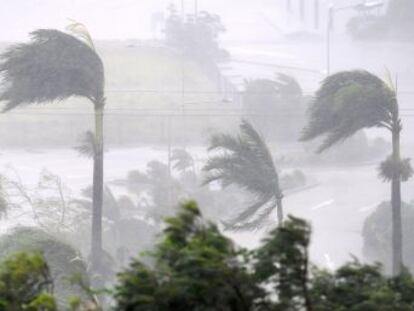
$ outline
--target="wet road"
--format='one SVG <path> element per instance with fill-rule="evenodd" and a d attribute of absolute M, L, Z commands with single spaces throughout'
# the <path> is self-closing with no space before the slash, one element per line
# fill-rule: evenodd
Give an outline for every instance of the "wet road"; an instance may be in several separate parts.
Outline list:
<path fill-rule="evenodd" d="M 319 264 L 335 266 L 341 264 L 350 259 L 351 254 L 361 257 L 362 240 L 360 234 L 364 218 L 382 201 L 389 197 L 389 185 L 378 179 L 375 165 L 363 166 L 328 168 L 301 168 L 307 176 L 311 176 L 317 181 L 318 186 L 286 197 L 284 203 L 286 214 L 290 214 L 308 219 L 312 224 L 314 233 L 312 238 L 311 253 L 312 260 Z M 12 172 L 7 167 L 12 165 L 22 179 L 29 185 L 34 185 L 37 181 L 40 172 L 44 168 L 60 176 L 67 186 L 74 190 L 78 190 L 90 184 L 91 178 L 92 162 L 87 159 L 78 157 L 76 152 L 71 150 L 51 150 L 33 151 L 13 150 L 15 151 L 4 151 L 0 156 L 0 170 L 8 175 Z M 149 159 L 158 159 L 162 161 L 166 159 L 165 150 L 145 148 L 114 150 L 106 153 L 105 164 L 105 180 L 109 181 L 124 177 L 129 170 L 139 168 L 143 169 Z M 247 247 L 254 247 L 258 245 L 266 230 L 255 232 L 230 234 L 240 244 Z M 409 202 L 412 198 L 409 189 L 414 187 L 414 182 L 403 184 L 403 199 Z M 13 226 L 10 216 L 8 225 L 3 220 L 1 225 L 3 229 Z"/>

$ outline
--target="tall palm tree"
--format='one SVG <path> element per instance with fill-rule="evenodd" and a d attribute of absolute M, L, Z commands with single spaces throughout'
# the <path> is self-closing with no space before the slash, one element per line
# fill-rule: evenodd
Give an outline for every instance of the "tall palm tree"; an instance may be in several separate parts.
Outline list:
<path fill-rule="evenodd" d="M 0 100 L 6 103 L 3 112 L 26 105 L 64 100 L 70 97 L 82 97 L 88 99 L 94 105 L 95 115 L 95 131 L 96 151 L 94 157 L 93 180 L 93 206 L 92 229 L 91 261 L 93 267 L 98 268 L 102 246 L 102 208 L 103 186 L 103 115 L 105 103 L 104 90 L 104 67 L 101 59 L 94 49 L 92 42 L 88 33 L 79 24 L 73 26 L 73 30 L 79 34 L 84 40 L 57 30 L 37 30 L 31 33 L 31 41 L 13 46 L 0 56 L 0 73 L 3 78 L 3 87 L 0 94 Z"/>
<path fill-rule="evenodd" d="M 212 136 L 209 151 L 215 150 L 221 152 L 210 158 L 203 169 L 207 174 L 205 180 L 205 184 L 218 181 L 225 187 L 233 184 L 240 187 L 253 195 L 254 199 L 253 203 L 231 221 L 224 224 L 230 229 L 250 229 L 259 227 L 268 217 L 275 208 L 277 209 L 278 221 L 280 224 L 283 220 L 283 211 L 282 202 L 283 194 L 279 182 L 279 176 L 273 161 L 270 151 L 260 135 L 249 122 L 243 120 L 240 126 L 240 134 L 236 137 L 226 134 L 219 134 Z"/>
<path fill-rule="evenodd" d="M 401 160 L 400 153 L 400 133 L 402 129 L 397 99 L 396 92 L 391 80 L 388 84 L 376 76 L 366 71 L 358 70 L 342 72 L 330 76 L 324 80 L 321 87 L 317 92 L 310 109 L 310 114 L 308 124 L 303 133 L 302 140 L 307 141 L 323 136 L 324 138 L 317 152 L 322 152 L 337 143 L 343 141 L 361 129 L 374 127 L 387 129 L 391 132 L 393 149 L 391 158 L 381 164 L 382 176 L 391 180 L 392 223 L 393 227 L 392 237 L 393 247 L 393 273 L 396 275 L 400 273 L 402 268 L 402 239 L 401 216 L 401 181 L 407 180 L 411 174 L 411 170 L 408 160 Z"/>

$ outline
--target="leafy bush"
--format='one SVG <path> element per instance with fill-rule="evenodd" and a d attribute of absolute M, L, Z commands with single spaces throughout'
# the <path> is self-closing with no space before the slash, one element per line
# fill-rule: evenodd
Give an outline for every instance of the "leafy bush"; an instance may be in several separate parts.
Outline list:
<path fill-rule="evenodd" d="M 41 255 L 37 253 L 17 253 L 4 260 L 0 265 L 0 310 L 20 311 L 24 310 L 33 311 L 39 310 L 46 311 L 56 311 L 56 303 L 52 296 L 53 286 L 53 281 L 47 263 Z"/>
<path fill-rule="evenodd" d="M 50 274 L 54 284 L 54 291 L 56 295 L 58 303 L 62 305 L 66 304 L 68 298 L 73 295 L 82 296 L 83 292 L 79 287 L 73 286 L 69 280 L 70 277 L 76 274 L 82 275 L 87 281 L 87 269 L 85 263 L 79 256 L 78 252 L 71 246 L 59 240 L 39 229 L 26 227 L 21 227 L 16 229 L 11 233 L 0 237 L 0 258 L 4 258 L 23 251 L 36 252 L 43 255 L 50 270 Z"/>
<path fill-rule="evenodd" d="M 212 224 L 204 222 L 195 202 L 189 202 L 182 205 L 178 215 L 167 220 L 163 235 L 159 243 L 151 254 L 155 263 L 151 268 L 137 259 L 123 272 L 119 275 L 119 283 L 115 289 L 116 310 L 145 310 L 164 311 L 177 310 L 188 311 L 192 310 L 203 311 L 211 310 L 234 311 L 262 311 L 266 310 L 285 311 L 405 311 L 411 310 L 414 305 L 414 281 L 411 275 L 406 272 L 395 278 L 383 277 L 380 265 L 370 265 L 362 264 L 356 260 L 341 267 L 335 273 L 314 268 L 311 272 L 308 253 L 311 231 L 309 224 L 303 220 L 290 217 L 281 225 L 272 231 L 259 248 L 249 252 L 238 248 Z"/>
<path fill-rule="evenodd" d="M 391 271 L 391 236 L 392 232 L 391 211 L 391 206 L 389 202 L 382 202 L 376 209 L 364 222 L 362 234 L 363 236 L 363 253 L 365 257 L 371 261 L 382 263 L 386 271 Z M 414 242 L 412 238 L 414 235 L 414 229 L 412 225 L 414 222 L 414 205 L 402 202 L 402 218 L 403 240 L 403 250 L 404 264 L 412 271 L 414 271 Z"/>
<path fill-rule="evenodd" d="M 256 250 L 249 251 L 236 247 L 232 241 L 221 234 L 216 225 L 204 221 L 195 201 L 182 204 L 177 215 L 168 219 L 160 241 L 149 255 L 153 258 L 153 265 L 146 265 L 136 258 L 126 270 L 119 274 L 119 281 L 113 292 L 114 310 L 149 311 L 209 311 L 213 310 L 230 311 L 346 311 L 412 311 L 414 304 L 414 278 L 406 271 L 394 278 L 383 277 L 380 265 L 367 265 L 355 260 L 333 272 L 311 268 L 308 252 L 311 235 L 310 225 L 305 221 L 291 216 L 282 224 L 273 230 Z M 0 263 L 0 310 L 21 311 L 56 311 L 56 304 L 52 294 L 53 284 L 52 272 L 40 254 L 19 253 Z M 101 310 L 97 303 L 82 303 L 82 299 L 72 298 L 69 302 L 70 310 Z"/>

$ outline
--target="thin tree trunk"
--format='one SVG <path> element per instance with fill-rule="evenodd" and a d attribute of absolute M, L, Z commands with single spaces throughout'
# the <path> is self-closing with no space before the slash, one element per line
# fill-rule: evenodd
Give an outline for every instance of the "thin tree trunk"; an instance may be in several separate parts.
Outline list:
<path fill-rule="evenodd" d="M 274 183 L 275 195 L 276 201 L 276 205 L 278 221 L 278 225 L 281 225 L 283 222 L 284 217 L 283 208 L 283 202 L 282 204 L 283 196 L 283 192 L 280 186 L 279 177 L 279 175 L 275 166 L 272 164 L 274 172 L 275 170 Z"/>
<path fill-rule="evenodd" d="M 103 174 L 104 176 L 103 167 L 103 123 L 104 101 L 95 103 L 95 149 L 94 156 L 93 179 L 93 199 L 91 243 L 91 263 L 93 271 L 101 271 L 100 267 L 102 252 L 102 220 L 103 198 Z"/>
<path fill-rule="evenodd" d="M 312 302 L 310 296 L 308 285 L 309 277 L 309 259 L 308 250 L 305 250 L 305 257 L 303 265 L 304 265 L 303 269 L 302 286 L 304 298 L 305 311 L 313 311 L 313 307 Z"/>
<path fill-rule="evenodd" d="M 277 214 L 278 220 L 278 224 L 281 225 L 283 221 L 284 217 L 283 212 L 282 195 L 279 194 L 276 199 Z"/>
<path fill-rule="evenodd" d="M 400 172 L 398 168 L 400 164 L 400 138 L 401 126 L 399 118 L 398 103 L 396 102 L 395 110 L 393 114 L 392 142 L 393 148 L 393 152 L 392 156 L 393 160 L 394 168 L 391 185 L 391 195 L 392 217 L 392 272 L 394 276 L 399 275 L 402 271 L 403 264 L 402 235 L 401 203 L 401 179 Z"/>

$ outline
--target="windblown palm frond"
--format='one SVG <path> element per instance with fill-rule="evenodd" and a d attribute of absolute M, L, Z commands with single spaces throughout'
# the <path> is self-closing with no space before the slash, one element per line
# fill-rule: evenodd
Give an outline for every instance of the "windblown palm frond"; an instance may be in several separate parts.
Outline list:
<path fill-rule="evenodd" d="M 87 131 L 81 138 L 81 144 L 75 147 L 74 149 L 78 151 L 80 155 L 85 157 L 88 158 L 93 158 L 96 152 L 96 147 L 95 136 L 91 131 Z"/>
<path fill-rule="evenodd" d="M 95 50 L 95 46 L 94 45 L 93 40 L 86 26 L 83 24 L 73 20 L 71 20 L 71 22 L 66 28 L 67 30 L 80 39 L 86 43 L 91 49 Z"/>
<path fill-rule="evenodd" d="M 302 96 L 303 94 L 302 89 L 300 85 L 297 80 L 293 77 L 282 73 L 278 73 L 274 82 L 277 91 L 280 95 L 281 97 L 288 98 L 296 96 Z"/>
<path fill-rule="evenodd" d="M 190 168 L 193 168 L 194 164 L 194 160 L 190 153 L 183 149 L 174 149 L 172 153 L 171 160 L 173 164 L 173 168 L 179 171 L 183 172 Z"/>
<path fill-rule="evenodd" d="M 337 73 L 325 79 L 321 87 L 317 92 L 309 111 L 309 122 L 304 130 L 301 140 L 306 141 L 322 136 L 325 138 L 318 151 L 321 152 L 335 144 L 344 140 L 351 136 L 363 128 L 378 127 L 384 127 L 391 130 L 392 124 L 392 115 L 396 107 L 396 101 L 395 92 L 383 81 L 374 75 L 366 71 L 361 71 L 357 70 Z"/>
<path fill-rule="evenodd" d="M 395 174 L 400 177 L 400 181 L 404 182 L 408 181 L 413 175 L 413 170 L 410 163 L 410 159 L 406 158 L 407 159 L 401 159 L 399 163 L 395 163 L 392 156 L 389 156 L 386 160 L 381 163 L 378 169 L 379 176 L 385 181 L 392 181 L 394 173 Z"/>
<path fill-rule="evenodd" d="M 103 98 L 104 80 L 104 73 L 103 64 L 96 52 L 83 42 L 71 35 L 55 30 L 42 29 L 32 32 L 30 42 L 13 46 L 0 56 L 0 73 L 3 80 L 2 91 L 0 95 L 0 101 L 6 101 L 5 112 L 21 105 L 48 102 L 65 99 L 74 96 L 85 97 L 95 102 L 99 102 Z"/>
<path fill-rule="evenodd" d="M 214 135 L 211 139 L 210 150 L 215 150 L 221 152 L 215 156 L 210 158 L 203 169 L 207 173 L 204 183 L 206 184 L 214 181 L 218 181 L 225 187 L 233 184 L 249 192 L 253 197 L 253 203 L 231 221 L 226 223 L 227 227 L 233 229 L 239 228 L 244 229 L 255 227 L 259 227 L 266 219 L 282 196 L 282 192 L 279 186 L 279 178 L 270 151 L 261 137 L 248 121 L 243 120 L 240 126 L 240 134 L 236 137 L 225 134 Z M 263 209 L 268 212 L 262 212 Z"/>

